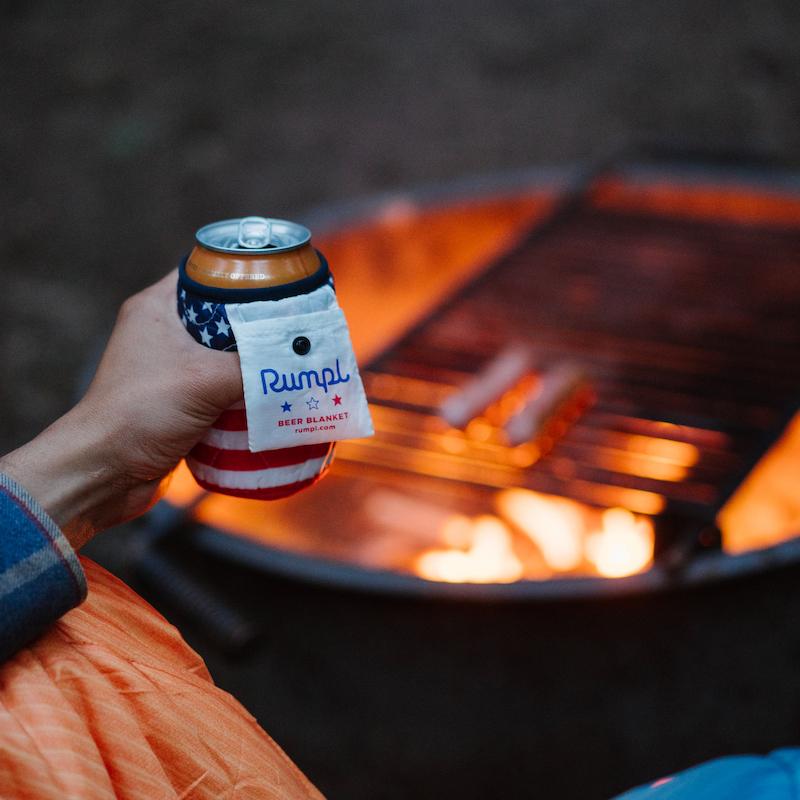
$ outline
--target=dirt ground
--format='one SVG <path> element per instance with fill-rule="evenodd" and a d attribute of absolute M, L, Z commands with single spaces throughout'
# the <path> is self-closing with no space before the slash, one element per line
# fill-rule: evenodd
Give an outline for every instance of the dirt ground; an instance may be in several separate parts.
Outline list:
<path fill-rule="evenodd" d="M 200 224 L 253 212 L 304 220 L 317 207 L 498 170 L 585 162 L 617 141 L 654 136 L 771 153 L 790 162 L 800 162 L 800 5 L 794 0 L 712 2 L 708 0 L 515 0 L 440 2 L 238 2 L 69 2 L 0 2 L 0 258 L 5 293 L 0 331 L 0 453 L 26 441 L 73 403 L 85 366 L 106 336 L 120 301 L 173 267 Z M 734 694 L 762 669 L 758 647 L 764 646 L 767 693 L 745 698 L 753 737 L 745 739 L 736 705 L 715 736 L 696 732 L 704 717 L 686 714 L 686 748 L 664 755 L 670 768 L 723 752 L 731 740 L 756 750 L 784 744 L 796 721 L 795 698 L 780 691 L 797 677 L 797 639 L 793 575 L 711 599 L 714 637 L 698 622 L 677 648 L 707 647 L 701 685 L 711 686 L 723 672 Z M 343 776 L 325 758 L 350 708 L 336 709 L 315 727 L 298 721 L 301 675 L 316 664 L 304 637 L 326 636 L 345 676 L 353 661 L 321 621 L 316 632 L 298 606 L 307 596 L 295 587 L 272 590 L 264 602 L 282 615 L 269 647 L 242 665 L 232 665 L 212 650 L 204 652 L 218 681 L 236 692 L 331 796 L 358 797 L 423 797 L 418 787 L 405 793 L 401 782 L 379 792 L 380 779 L 393 780 L 382 738 L 374 742 L 371 771 Z M 667 658 L 647 686 L 670 706 L 673 696 L 694 698 L 696 671 L 676 672 Z M 654 725 L 643 702 L 624 709 L 619 736 L 632 741 Z M 683 632 L 697 600 L 687 596 L 676 607 L 665 600 L 654 618 Z M 749 672 L 727 657 L 741 635 L 730 613 L 746 606 Z M 630 604 L 642 634 L 636 651 L 647 649 L 648 607 Z M 353 719 L 354 744 L 341 743 L 341 752 L 357 758 L 366 729 Z M 593 676 L 585 676 L 579 690 L 589 707 L 595 700 Z M 382 719 L 384 698 L 376 693 L 363 707 Z M 555 650 L 540 669 L 547 677 L 559 669 Z M 614 787 L 648 777 L 627 772 Z M 259 687 L 266 674 L 274 691 L 269 699 Z M 767 701 L 782 712 L 778 723 L 762 705 Z M 405 773 L 395 764 L 395 775 L 422 775 L 412 763 Z M 579 610 L 577 632 L 592 628 Z"/>

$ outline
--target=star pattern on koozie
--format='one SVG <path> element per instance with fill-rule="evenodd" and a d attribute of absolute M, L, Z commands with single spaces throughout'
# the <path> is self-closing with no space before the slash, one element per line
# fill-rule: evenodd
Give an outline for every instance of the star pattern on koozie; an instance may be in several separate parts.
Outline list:
<path fill-rule="evenodd" d="M 194 295 L 183 287 L 179 287 L 177 302 L 178 313 L 184 326 L 197 342 L 216 350 L 233 351 L 237 350 L 236 340 L 230 325 L 224 303 L 216 303 L 208 301 Z"/>

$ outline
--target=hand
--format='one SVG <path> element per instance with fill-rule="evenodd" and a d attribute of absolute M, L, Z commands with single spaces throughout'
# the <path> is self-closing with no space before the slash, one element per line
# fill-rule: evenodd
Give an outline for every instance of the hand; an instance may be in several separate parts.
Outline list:
<path fill-rule="evenodd" d="M 164 479 L 222 412 L 243 397 L 238 357 L 234 353 L 213 351 L 198 344 L 184 331 L 176 311 L 176 271 L 126 301 L 121 308 L 114 329 L 91 386 L 78 405 L 25 446 L 0 459 L 0 469 L 26 488 L 50 514 L 76 549 L 101 530 L 141 514 L 155 502 Z"/>

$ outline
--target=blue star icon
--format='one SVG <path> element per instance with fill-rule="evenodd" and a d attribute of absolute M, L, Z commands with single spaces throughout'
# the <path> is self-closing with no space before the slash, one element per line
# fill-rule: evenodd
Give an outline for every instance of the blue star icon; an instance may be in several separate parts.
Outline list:
<path fill-rule="evenodd" d="M 307 405 L 309 409 L 310 410 L 319 408 L 319 401 L 313 397 L 310 398 L 310 399 L 306 401 Z"/>
<path fill-rule="evenodd" d="M 287 402 L 284 402 L 281 407 L 283 412 L 287 412 L 291 411 L 291 404 Z"/>

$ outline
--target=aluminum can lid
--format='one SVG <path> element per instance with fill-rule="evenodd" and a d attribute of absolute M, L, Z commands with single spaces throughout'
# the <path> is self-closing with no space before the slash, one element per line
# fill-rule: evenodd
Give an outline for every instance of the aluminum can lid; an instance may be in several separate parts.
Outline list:
<path fill-rule="evenodd" d="M 200 228 L 196 233 L 196 239 L 199 245 L 207 249 L 219 252 L 243 255 L 248 254 L 268 254 L 284 252 L 300 248 L 310 242 L 311 232 L 303 226 L 287 220 L 251 216 L 215 222 Z"/>

